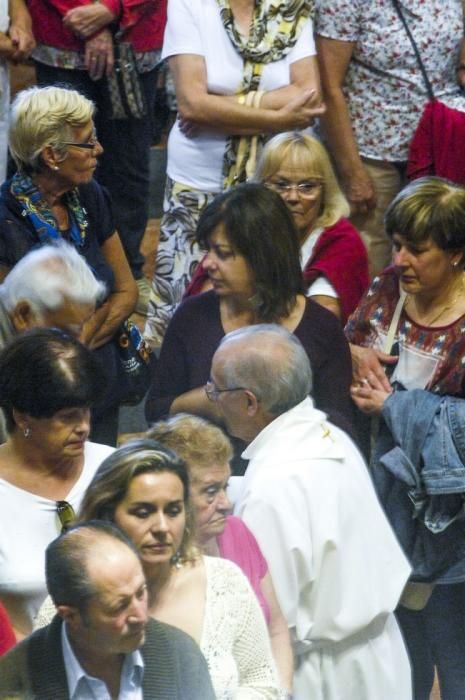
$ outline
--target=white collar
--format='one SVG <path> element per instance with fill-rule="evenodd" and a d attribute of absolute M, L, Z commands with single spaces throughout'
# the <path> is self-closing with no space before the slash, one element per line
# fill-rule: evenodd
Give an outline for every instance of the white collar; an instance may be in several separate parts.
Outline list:
<path fill-rule="evenodd" d="M 80 664 L 71 646 L 67 632 L 66 623 L 63 621 L 61 632 L 61 640 L 63 657 L 68 685 L 69 697 L 73 698 L 79 683 L 82 678 L 91 680 L 95 680 L 93 677 L 86 673 Z M 125 656 L 124 665 L 124 673 L 137 684 L 141 684 L 144 667 L 144 662 L 140 652 L 138 649 Z"/>

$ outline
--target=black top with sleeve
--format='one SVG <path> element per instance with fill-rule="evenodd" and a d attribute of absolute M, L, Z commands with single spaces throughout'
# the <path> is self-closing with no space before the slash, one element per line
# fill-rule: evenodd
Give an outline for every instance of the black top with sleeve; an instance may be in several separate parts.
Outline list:
<path fill-rule="evenodd" d="M 146 401 L 146 418 L 150 423 L 168 414 L 171 404 L 175 398 L 191 389 L 204 385 L 209 380 L 211 363 L 214 353 L 225 333 L 221 323 L 219 299 L 214 291 L 209 291 L 185 300 L 178 309 L 169 325 L 161 350 L 160 357 Z M 303 317 L 294 332 L 301 342 L 309 357 L 313 373 L 313 385 L 312 396 L 317 408 L 327 413 L 331 421 L 353 435 L 353 408 L 349 392 L 352 376 L 351 358 L 348 344 L 344 336 L 341 324 L 333 314 L 307 297 Z"/>

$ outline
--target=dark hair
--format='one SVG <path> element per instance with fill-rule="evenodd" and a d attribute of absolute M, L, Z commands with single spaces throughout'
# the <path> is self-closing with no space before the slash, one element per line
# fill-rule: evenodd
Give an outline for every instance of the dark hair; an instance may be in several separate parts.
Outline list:
<path fill-rule="evenodd" d="M 89 521 L 76 524 L 49 544 L 45 552 L 45 570 L 47 589 L 55 605 L 70 605 L 83 612 L 89 599 L 95 594 L 95 587 L 88 574 L 87 561 L 90 552 L 95 548 L 99 541 L 107 538 L 116 539 L 130 548 L 139 559 L 137 549 L 129 538 L 116 526 L 107 522 L 99 521 Z"/>
<path fill-rule="evenodd" d="M 13 408 L 36 418 L 45 418 L 53 416 L 59 410 L 70 407 L 90 407 L 97 399 L 104 388 L 102 377 L 102 368 L 92 352 L 78 341 L 61 330 L 37 328 L 27 331 L 14 339 L 0 354 L 0 407 L 5 410 L 7 428 L 10 433 L 14 428 Z"/>
<path fill-rule="evenodd" d="M 183 486 L 184 501 L 186 508 L 186 523 L 185 534 L 179 550 L 179 556 L 183 559 L 189 559 L 193 530 L 192 517 L 189 506 L 189 479 L 188 472 L 185 462 L 174 452 L 154 440 L 146 438 L 141 438 L 129 441 L 124 445 L 116 450 L 102 462 L 88 487 L 80 508 L 79 518 L 83 520 L 99 520 L 114 521 L 115 511 L 118 506 L 125 497 L 133 479 L 142 474 L 154 472 L 159 473 L 172 473 L 179 478 Z"/>
<path fill-rule="evenodd" d="M 244 257 L 248 263 L 254 276 L 255 290 L 253 301 L 258 320 L 265 322 L 279 321 L 290 313 L 297 294 L 302 293 L 303 285 L 300 257 L 299 237 L 290 212 L 280 196 L 261 184 L 247 183 L 238 186 L 216 197 L 213 201 L 203 212 L 200 218 L 197 231 L 197 240 L 201 246 L 208 249 L 210 239 L 215 229 L 222 224 L 226 235 L 233 249 Z"/>
<path fill-rule="evenodd" d="M 392 237 L 396 233 L 403 237 L 408 242 L 415 244 L 422 243 L 431 238 L 436 245 L 443 250 L 454 251 L 465 251 L 465 188 L 443 178 L 430 176 L 418 179 L 406 186 L 395 198 L 388 207 L 385 216 L 385 225 L 388 235 Z"/>

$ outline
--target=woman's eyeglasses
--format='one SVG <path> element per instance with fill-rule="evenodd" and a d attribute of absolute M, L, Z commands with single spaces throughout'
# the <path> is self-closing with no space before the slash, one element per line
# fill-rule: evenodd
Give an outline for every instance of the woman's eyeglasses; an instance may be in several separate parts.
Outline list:
<path fill-rule="evenodd" d="M 95 149 L 95 148 L 99 142 L 98 141 L 96 130 L 94 129 L 88 141 L 79 143 L 75 142 L 62 142 L 63 145 L 72 146 L 79 148 L 91 150 Z"/>
<path fill-rule="evenodd" d="M 56 505 L 57 513 L 61 526 L 61 533 L 66 532 L 69 528 L 75 521 L 76 517 L 73 507 L 70 503 L 64 500 L 59 500 L 61 501 L 56 501 Z"/>
<path fill-rule="evenodd" d="M 311 180 L 298 183 L 290 183 L 284 180 L 277 180 L 275 181 L 271 180 L 266 182 L 266 185 L 281 195 L 286 195 L 295 189 L 300 197 L 307 198 L 312 198 L 317 197 L 323 185 L 322 181 Z"/>

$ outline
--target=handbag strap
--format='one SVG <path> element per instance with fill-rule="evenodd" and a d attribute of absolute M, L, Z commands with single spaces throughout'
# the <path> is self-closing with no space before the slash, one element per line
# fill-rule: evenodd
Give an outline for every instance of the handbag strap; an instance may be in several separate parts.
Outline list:
<path fill-rule="evenodd" d="M 388 331 L 384 345 L 383 350 L 384 354 L 390 354 L 399 322 L 401 312 L 405 302 L 407 294 L 402 290 L 400 290 L 399 300 L 398 300 Z"/>
<path fill-rule="evenodd" d="M 399 0 L 391 0 L 393 6 L 398 16 L 404 27 L 412 46 L 424 81 L 427 93 L 431 101 L 435 99 L 434 92 L 423 62 L 416 42 L 409 27 L 401 8 Z"/>

